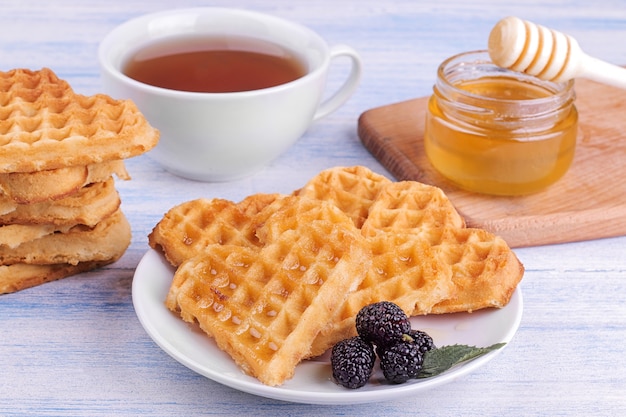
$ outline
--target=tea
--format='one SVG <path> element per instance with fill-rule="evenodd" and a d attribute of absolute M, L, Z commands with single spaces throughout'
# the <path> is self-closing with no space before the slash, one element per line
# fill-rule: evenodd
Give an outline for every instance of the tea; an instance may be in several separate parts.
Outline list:
<path fill-rule="evenodd" d="M 237 92 L 262 89 L 284 84 L 297 79 L 306 74 L 306 67 L 296 53 L 276 44 L 246 37 L 223 36 L 219 37 L 197 37 L 178 37 L 156 42 L 138 50 L 124 63 L 123 72 L 129 77 L 146 84 L 167 89 L 192 92 L 218 93 Z"/>

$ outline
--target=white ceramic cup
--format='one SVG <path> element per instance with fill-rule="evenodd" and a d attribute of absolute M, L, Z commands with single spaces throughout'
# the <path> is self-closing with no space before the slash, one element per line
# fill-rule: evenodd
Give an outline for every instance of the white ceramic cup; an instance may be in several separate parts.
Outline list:
<path fill-rule="evenodd" d="M 344 45 L 329 46 L 319 35 L 304 26 L 262 13 L 226 8 L 195 8 L 174 10 L 145 15 L 126 22 L 111 31 L 100 43 L 98 54 L 105 93 L 115 98 L 133 100 L 151 124 L 159 130 L 161 135 L 159 144 L 147 154 L 171 172 L 186 178 L 204 181 L 218 181 L 229 180 L 252 174 L 280 155 L 303 135 L 312 122 L 325 116 L 337 109 L 354 93 L 360 80 L 362 65 L 356 50 Z M 122 72 L 126 61 L 141 47 L 176 36 L 196 35 L 201 36 L 246 36 L 278 44 L 296 53 L 308 69 L 303 77 L 275 87 L 242 92 L 222 93 L 203 93 L 178 91 L 151 86 L 131 79 Z M 331 60 L 338 57 L 348 57 L 351 63 L 350 71 L 344 83 L 328 98 L 324 98 L 327 76 Z"/>

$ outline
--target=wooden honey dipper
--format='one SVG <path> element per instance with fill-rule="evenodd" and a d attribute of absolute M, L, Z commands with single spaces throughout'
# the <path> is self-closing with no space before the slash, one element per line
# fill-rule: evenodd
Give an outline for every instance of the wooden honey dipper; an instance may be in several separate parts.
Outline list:
<path fill-rule="evenodd" d="M 573 37 L 515 17 L 506 17 L 498 22 L 491 31 L 488 43 L 488 51 L 492 62 L 501 67 L 535 76 L 546 81 L 562 82 L 579 77 L 626 89 L 626 69 L 587 55 L 581 49 L 578 43 Z"/>

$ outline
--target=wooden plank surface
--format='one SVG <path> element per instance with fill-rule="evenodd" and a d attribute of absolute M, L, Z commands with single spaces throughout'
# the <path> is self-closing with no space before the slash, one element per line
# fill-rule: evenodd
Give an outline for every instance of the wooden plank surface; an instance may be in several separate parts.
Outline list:
<path fill-rule="evenodd" d="M 513 247 L 550 244 L 626 235 L 626 169 L 626 91 L 586 80 L 576 80 L 576 105 L 579 111 L 579 134 L 574 161 L 568 173 L 556 183 L 543 191 L 532 195 L 512 197 L 490 196 L 461 190 L 438 173 L 429 162 L 423 149 L 424 121 L 428 96 L 365 111 L 358 120 L 358 133 L 363 143 L 378 160 L 399 180 L 415 180 L 441 187 L 466 219 L 468 226 L 485 228 L 503 237 Z"/>

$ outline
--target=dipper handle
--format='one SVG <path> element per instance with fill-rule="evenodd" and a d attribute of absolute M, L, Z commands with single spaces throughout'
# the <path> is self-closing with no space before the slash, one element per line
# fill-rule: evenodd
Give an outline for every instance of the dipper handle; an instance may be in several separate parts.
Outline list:
<path fill-rule="evenodd" d="M 491 31 L 488 43 L 488 50 L 491 60 L 498 66 L 535 76 L 546 81 L 561 82 L 567 81 L 576 77 L 580 77 L 626 89 L 626 69 L 589 56 L 582 51 L 578 43 L 573 37 L 515 17 L 506 17 L 498 22 Z"/>

